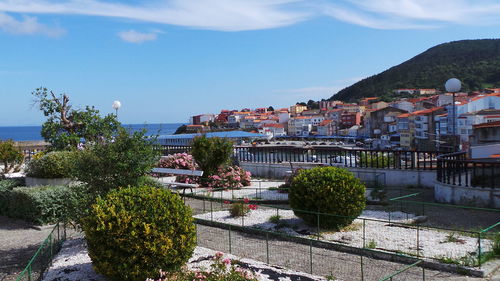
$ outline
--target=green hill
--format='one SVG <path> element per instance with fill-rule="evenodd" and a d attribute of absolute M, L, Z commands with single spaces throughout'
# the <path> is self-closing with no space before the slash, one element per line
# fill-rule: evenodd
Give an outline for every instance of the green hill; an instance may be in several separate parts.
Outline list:
<path fill-rule="evenodd" d="M 433 88 L 444 90 L 444 84 L 447 79 L 455 77 L 462 81 L 464 91 L 481 89 L 487 87 L 500 87 L 500 39 L 484 39 L 480 40 L 465 40 L 446 43 L 435 46 L 405 62 L 376 75 L 364 79 L 340 91 L 329 99 L 333 100 L 354 101 L 364 97 L 390 97 L 394 89 L 403 88 Z"/>

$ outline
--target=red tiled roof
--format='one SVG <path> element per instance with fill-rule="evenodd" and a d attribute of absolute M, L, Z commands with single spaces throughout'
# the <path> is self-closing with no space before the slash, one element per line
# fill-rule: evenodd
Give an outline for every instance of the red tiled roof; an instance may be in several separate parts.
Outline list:
<path fill-rule="evenodd" d="M 284 125 L 282 124 L 276 124 L 272 123 L 270 124 L 263 124 L 262 127 L 269 127 L 280 128 L 284 128 Z"/>
<path fill-rule="evenodd" d="M 496 121 L 494 122 L 483 123 L 479 124 L 473 125 L 473 128 L 481 128 L 496 127 L 500 127 L 500 121 Z"/>
<path fill-rule="evenodd" d="M 412 115 L 424 115 L 430 113 L 431 113 L 440 109 L 442 109 L 442 107 L 433 107 L 435 108 L 426 109 L 413 112 Z"/>
<path fill-rule="evenodd" d="M 325 120 L 324 120 L 318 125 L 321 126 L 325 126 L 332 122 L 333 122 L 333 120 L 327 119 Z"/>

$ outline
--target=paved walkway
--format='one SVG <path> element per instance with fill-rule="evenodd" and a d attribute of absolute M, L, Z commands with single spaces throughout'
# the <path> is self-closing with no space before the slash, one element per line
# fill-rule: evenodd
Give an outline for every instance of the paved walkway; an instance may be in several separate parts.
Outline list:
<path fill-rule="evenodd" d="M 9 218 L 4 216 L 0 216 L 0 281 L 14 280 L 17 276 L 24 268 L 29 260 L 43 241 L 49 234 L 53 227 L 52 225 L 37 227 L 32 224 L 16 219 Z"/>

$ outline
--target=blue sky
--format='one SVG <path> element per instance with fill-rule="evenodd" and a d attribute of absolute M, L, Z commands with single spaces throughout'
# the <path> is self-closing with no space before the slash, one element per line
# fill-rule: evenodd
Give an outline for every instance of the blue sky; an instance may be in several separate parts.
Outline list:
<path fill-rule="evenodd" d="M 75 106 L 94 105 L 104 113 L 112 112 L 111 105 L 115 99 L 123 103 L 119 116 L 123 123 L 163 123 L 186 122 L 191 115 L 247 107 L 286 107 L 298 101 L 317 100 L 329 97 L 344 87 L 400 63 L 437 44 L 465 39 L 498 38 L 500 27 L 500 0 L 338 0 L 158 0 L 150 1 L 126 0 L 0 0 L 0 126 L 41 124 L 45 118 L 32 104 L 31 91 L 40 86 L 68 94 Z"/>

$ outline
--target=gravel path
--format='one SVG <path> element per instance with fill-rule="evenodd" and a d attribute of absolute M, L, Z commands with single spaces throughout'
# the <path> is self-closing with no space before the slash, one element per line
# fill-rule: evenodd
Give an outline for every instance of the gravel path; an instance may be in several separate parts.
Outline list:
<path fill-rule="evenodd" d="M 20 220 L 9 218 L 4 216 L 0 216 L 0 280 L 5 281 L 15 280 L 19 272 L 23 270 L 32 256 L 43 241 L 49 234 L 53 227 L 50 225 L 48 226 L 38 227 Z"/>
<path fill-rule="evenodd" d="M 91 260 L 88 255 L 85 240 L 82 238 L 66 241 L 58 255 L 54 258 L 52 266 L 47 271 L 44 275 L 43 281 L 76 281 L 83 280 L 106 281 L 105 277 L 95 272 L 92 267 Z M 238 260 L 241 267 L 250 270 L 255 273 L 256 278 L 260 281 L 290 281 L 294 280 L 309 281 L 326 281 L 326 279 L 321 277 L 278 267 L 270 266 L 265 263 L 246 258 L 242 258 L 229 254 L 224 254 L 223 259 L 228 258 L 232 260 Z M 201 269 L 208 270 L 217 251 L 197 246 L 187 265 L 189 269 Z"/>
<path fill-rule="evenodd" d="M 460 258 L 477 252 L 478 244 L 478 239 L 456 233 L 452 233 L 430 229 L 423 229 L 411 228 L 397 224 L 389 224 L 383 221 L 389 218 L 389 212 L 365 210 L 353 223 L 349 229 L 341 232 L 321 232 L 322 240 L 338 242 L 358 248 L 362 248 L 370 243 L 372 248 L 394 252 L 399 251 L 406 253 L 416 254 L 418 245 L 420 255 L 427 257 L 438 258 L 446 257 L 453 258 Z M 197 218 L 236 225 L 241 225 L 283 233 L 293 236 L 309 237 L 317 234 L 317 228 L 308 226 L 290 210 L 279 210 L 280 220 L 278 224 L 270 222 L 269 219 L 277 214 L 276 209 L 257 209 L 242 217 L 231 217 L 229 211 L 220 211 L 196 215 Z M 407 222 L 415 216 L 399 212 L 391 212 L 391 222 Z M 482 240 L 483 251 L 491 249 L 491 240 Z M 364 222 L 366 228 L 363 232 L 363 218 L 369 219 Z M 365 236 L 365 244 L 362 240 Z"/>

